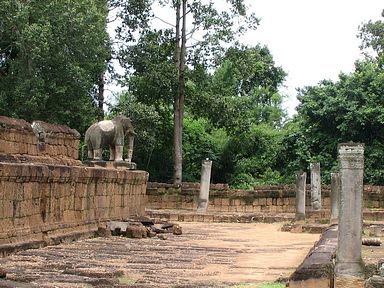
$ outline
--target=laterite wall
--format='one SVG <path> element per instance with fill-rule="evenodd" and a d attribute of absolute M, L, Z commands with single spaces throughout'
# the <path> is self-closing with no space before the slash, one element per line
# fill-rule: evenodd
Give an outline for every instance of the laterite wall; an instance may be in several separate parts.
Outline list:
<path fill-rule="evenodd" d="M 147 181 L 148 175 L 146 171 L 84 167 L 78 159 L 79 134 L 75 131 L 64 126 L 50 124 L 42 122 L 41 126 L 46 133 L 44 142 L 40 141 L 28 122 L 0 116 L 0 255 L 5 255 L 20 249 L 59 242 L 68 237 L 78 237 L 83 234 L 92 234 L 106 221 L 110 220 L 125 219 L 133 215 L 143 215 L 145 210 Z"/>
<path fill-rule="evenodd" d="M 222 184 L 211 184 L 210 189 L 208 212 L 244 212 L 255 213 L 259 212 L 272 213 L 295 213 L 295 185 L 258 186 L 251 190 L 246 190 L 230 189 L 228 185 Z M 199 183 L 185 183 L 179 188 L 171 184 L 157 183 L 148 183 L 147 191 L 148 201 L 147 208 L 152 209 L 186 209 L 193 210 L 197 209 L 197 204 L 199 192 Z M 384 209 L 384 186 L 374 186 L 366 185 L 364 188 L 364 208 L 372 210 L 376 210 Z M 330 187 L 326 185 L 322 185 L 322 210 L 329 212 L 330 206 Z M 310 185 L 307 185 L 306 192 L 306 200 L 307 210 L 310 210 Z"/>

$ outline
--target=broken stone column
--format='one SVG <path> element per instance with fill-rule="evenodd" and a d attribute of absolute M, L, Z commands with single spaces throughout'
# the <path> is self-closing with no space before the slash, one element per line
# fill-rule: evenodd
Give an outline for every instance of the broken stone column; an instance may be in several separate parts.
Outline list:
<path fill-rule="evenodd" d="M 200 191 L 199 195 L 197 212 L 205 213 L 208 207 L 209 199 L 209 195 L 210 181 L 211 173 L 212 161 L 208 159 L 202 161 L 201 176 L 200 187 Z"/>
<path fill-rule="evenodd" d="M 340 192 L 341 188 L 341 182 L 340 173 L 331 173 L 331 188 L 330 201 L 331 207 L 330 223 L 333 224 L 338 223 L 339 211 Z"/>
<path fill-rule="evenodd" d="M 298 220 L 304 220 L 305 218 L 305 206 L 306 186 L 306 172 L 301 171 L 296 173 L 296 212 L 295 219 Z"/>
<path fill-rule="evenodd" d="M 310 164 L 311 178 L 311 205 L 312 209 L 317 211 L 322 209 L 321 208 L 321 184 L 320 167 L 320 163 L 312 163 Z"/>
<path fill-rule="evenodd" d="M 339 209 L 338 242 L 338 246 L 336 254 L 335 277 L 335 287 L 339 288 L 354 287 L 364 287 L 364 266 L 361 253 L 362 237 L 362 205 L 363 183 L 364 153 L 364 144 L 356 143 L 347 143 L 338 145 L 341 182 L 341 189 Z"/>

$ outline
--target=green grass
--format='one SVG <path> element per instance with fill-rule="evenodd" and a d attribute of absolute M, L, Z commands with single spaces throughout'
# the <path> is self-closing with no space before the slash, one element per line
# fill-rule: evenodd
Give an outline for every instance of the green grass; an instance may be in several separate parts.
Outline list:
<path fill-rule="evenodd" d="M 267 282 L 269 283 L 264 283 L 259 285 L 257 288 L 284 288 L 286 287 L 285 284 L 275 282 L 271 283 L 273 282 Z"/>
<path fill-rule="evenodd" d="M 258 284 L 248 283 L 244 283 L 233 286 L 230 287 L 233 288 L 285 288 L 285 284 L 274 282 L 264 282 L 266 283 Z"/>
<path fill-rule="evenodd" d="M 123 277 L 118 277 L 117 279 L 119 284 L 122 284 L 131 285 L 135 284 L 136 280 L 128 277 L 126 276 L 121 276 Z"/>

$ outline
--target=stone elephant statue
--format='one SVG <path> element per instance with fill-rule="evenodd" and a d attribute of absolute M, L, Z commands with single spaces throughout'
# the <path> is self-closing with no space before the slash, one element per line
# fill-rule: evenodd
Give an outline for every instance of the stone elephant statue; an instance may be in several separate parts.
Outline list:
<path fill-rule="evenodd" d="M 97 160 L 102 160 L 102 150 L 104 146 L 108 145 L 110 149 L 110 161 L 123 161 L 123 150 L 125 137 L 128 137 L 128 156 L 126 161 L 131 162 L 133 153 L 133 145 L 135 133 L 132 125 L 130 119 L 124 116 L 118 116 L 111 120 L 105 120 L 95 123 L 88 128 L 85 134 L 85 141 L 88 151 L 88 159 Z"/>

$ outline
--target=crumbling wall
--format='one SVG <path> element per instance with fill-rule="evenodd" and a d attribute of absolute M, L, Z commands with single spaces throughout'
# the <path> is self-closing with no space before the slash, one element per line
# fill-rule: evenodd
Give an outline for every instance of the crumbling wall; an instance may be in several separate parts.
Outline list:
<path fill-rule="evenodd" d="M 208 211 L 215 212 L 240 212 L 255 213 L 259 212 L 268 213 L 295 213 L 295 185 L 274 185 L 258 186 L 251 190 L 230 189 L 229 185 L 223 184 L 210 184 L 209 204 Z M 171 184 L 159 183 L 148 183 L 147 191 L 148 201 L 147 208 L 152 209 L 181 209 L 196 210 L 198 201 L 199 191 L 199 183 L 185 183 L 180 187 Z M 384 186 L 376 186 L 366 185 L 364 188 L 363 200 L 364 198 L 364 208 L 371 211 L 365 215 L 365 219 L 376 220 L 382 219 L 384 215 Z M 315 218 L 328 218 L 330 207 L 330 185 L 322 185 L 322 211 L 312 213 Z M 311 210 L 310 194 L 311 196 L 310 185 L 306 186 L 306 201 L 307 211 Z"/>
<path fill-rule="evenodd" d="M 227 184 L 211 184 L 210 189 L 208 210 L 214 212 L 247 212 L 251 213 L 255 212 L 276 213 L 293 213 L 295 210 L 295 187 L 292 185 L 270 186 L 263 186 L 257 187 L 253 190 L 230 189 Z M 179 188 L 171 184 L 155 183 L 148 183 L 147 191 L 148 199 L 148 203 L 147 207 L 153 209 L 197 209 L 197 204 L 199 192 L 199 183 L 185 183 Z M 326 197 L 323 202 L 327 202 Z"/>
<path fill-rule="evenodd" d="M 83 166 L 78 158 L 79 135 L 76 131 L 65 126 L 38 122 L 38 129 L 33 129 L 29 123 L 23 120 L 9 118 L 0 116 L 0 256 L 22 249 L 30 247 L 37 247 L 59 242 L 64 239 L 94 233 L 103 222 L 111 220 L 122 220 L 134 215 L 141 215 L 145 214 L 146 190 L 148 173 L 144 171 L 120 169 L 109 169 Z"/>
<path fill-rule="evenodd" d="M 39 163 L 69 165 L 82 165 L 78 159 L 80 138 L 80 134 L 75 130 L 63 125 L 52 124 L 41 121 L 36 121 L 31 124 L 24 120 L 0 116 L 0 162 L 23 163 Z"/>

